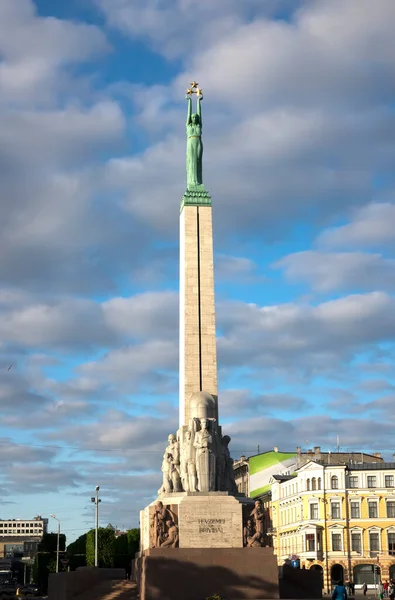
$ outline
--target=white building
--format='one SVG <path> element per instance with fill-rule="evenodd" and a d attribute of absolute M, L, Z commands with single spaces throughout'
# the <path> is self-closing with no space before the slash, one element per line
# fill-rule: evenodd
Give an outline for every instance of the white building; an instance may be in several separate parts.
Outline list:
<path fill-rule="evenodd" d="M 33 520 L 19 519 L 0 520 L 0 537 L 24 537 L 28 536 L 41 537 L 46 533 L 47 533 L 48 519 L 37 516 Z"/>

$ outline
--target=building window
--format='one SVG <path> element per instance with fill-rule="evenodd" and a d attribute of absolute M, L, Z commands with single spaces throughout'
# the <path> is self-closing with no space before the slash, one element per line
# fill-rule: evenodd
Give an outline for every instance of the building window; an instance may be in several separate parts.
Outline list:
<path fill-rule="evenodd" d="M 395 533 L 388 533 L 388 551 L 389 555 L 395 555 Z"/>
<path fill-rule="evenodd" d="M 331 518 L 334 519 L 340 519 L 340 502 L 332 502 L 331 505 Z"/>
<path fill-rule="evenodd" d="M 390 518 L 395 518 L 395 501 L 387 501 L 387 517 Z"/>
<path fill-rule="evenodd" d="M 367 487 L 370 488 L 375 488 L 376 486 L 376 476 L 368 476 L 367 479 Z"/>
<path fill-rule="evenodd" d="M 375 532 L 369 532 L 369 537 L 370 551 L 378 552 L 380 550 L 379 543 L 379 533 Z"/>
<path fill-rule="evenodd" d="M 320 490 L 321 490 L 321 478 L 318 478 L 317 483 L 317 489 Z"/>
<path fill-rule="evenodd" d="M 316 520 L 319 518 L 318 503 L 313 503 L 315 504 L 310 504 L 310 519 L 312 520 Z"/>
<path fill-rule="evenodd" d="M 315 550 L 315 538 L 314 534 L 306 534 L 306 551 L 309 552 L 314 552 Z"/>
<path fill-rule="evenodd" d="M 338 477 L 336 476 L 332 476 L 331 479 L 331 489 L 338 489 Z"/>
<path fill-rule="evenodd" d="M 378 508 L 377 503 L 378 502 L 368 501 L 368 512 L 369 518 L 378 518 Z"/>
<path fill-rule="evenodd" d="M 339 533 L 332 533 L 332 551 L 340 551 L 342 550 L 341 543 L 341 534 Z"/>
<path fill-rule="evenodd" d="M 316 477 L 312 478 L 312 490 L 316 490 L 317 489 L 316 478 L 314 478 Z"/>
<path fill-rule="evenodd" d="M 386 475 L 385 478 L 385 486 L 386 488 L 390 488 L 394 487 L 394 476 L 392 475 Z"/>
<path fill-rule="evenodd" d="M 358 488 L 358 476 L 350 476 L 349 479 L 349 487 L 352 488 Z"/>
<path fill-rule="evenodd" d="M 350 504 L 351 511 L 351 518 L 355 519 L 359 519 L 360 517 L 360 503 L 358 502 L 353 502 L 353 500 Z"/>
<path fill-rule="evenodd" d="M 352 532 L 351 535 L 351 549 L 352 551 L 361 553 L 362 549 L 361 542 L 361 534 L 356 532 Z"/>
<path fill-rule="evenodd" d="M 310 479 L 307 479 L 306 484 L 306 488 L 308 492 L 310 489 Z"/>

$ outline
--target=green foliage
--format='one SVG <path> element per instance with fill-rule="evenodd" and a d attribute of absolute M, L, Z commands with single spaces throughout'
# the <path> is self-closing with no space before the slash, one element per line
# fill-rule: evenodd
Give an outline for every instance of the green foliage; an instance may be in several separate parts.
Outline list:
<path fill-rule="evenodd" d="M 70 555 L 81 555 L 81 554 L 85 555 L 86 551 L 86 543 L 87 533 L 85 533 L 79 537 L 72 543 L 67 547 L 67 553 Z"/>
<path fill-rule="evenodd" d="M 47 592 L 48 586 L 48 577 L 50 572 L 56 572 L 56 558 L 50 553 L 37 553 L 34 564 L 33 569 L 33 579 L 36 584 L 44 594 Z"/>
<path fill-rule="evenodd" d="M 42 539 L 38 546 L 38 552 L 56 552 L 57 548 L 57 533 L 45 533 Z M 64 551 L 66 547 L 66 538 L 65 534 L 60 534 L 59 539 L 59 545 L 60 551 Z"/>
<path fill-rule="evenodd" d="M 113 530 L 108 528 L 98 528 L 98 566 L 104 568 L 110 568 L 114 566 L 115 548 L 115 534 Z M 91 530 L 87 533 L 86 542 L 86 558 L 88 566 L 94 566 L 95 562 L 95 530 Z"/>
<path fill-rule="evenodd" d="M 136 528 L 134 528 L 127 531 L 128 547 L 128 553 L 132 560 L 133 559 L 135 555 L 139 550 L 140 544 L 140 529 Z"/>

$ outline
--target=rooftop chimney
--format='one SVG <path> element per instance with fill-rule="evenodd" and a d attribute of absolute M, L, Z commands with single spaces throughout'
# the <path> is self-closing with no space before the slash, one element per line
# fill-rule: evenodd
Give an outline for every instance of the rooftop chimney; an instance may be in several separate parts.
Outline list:
<path fill-rule="evenodd" d="M 301 453 L 301 447 L 297 446 L 296 449 L 297 454 L 300 455 Z M 394 454 L 394 460 L 395 458 L 395 452 Z"/>
<path fill-rule="evenodd" d="M 379 452 L 375 452 L 374 451 L 373 456 L 377 458 L 381 458 L 381 453 Z"/>
<path fill-rule="evenodd" d="M 320 460 L 321 456 L 321 450 L 320 446 L 315 446 L 314 449 L 314 454 L 316 459 L 319 460 Z"/>

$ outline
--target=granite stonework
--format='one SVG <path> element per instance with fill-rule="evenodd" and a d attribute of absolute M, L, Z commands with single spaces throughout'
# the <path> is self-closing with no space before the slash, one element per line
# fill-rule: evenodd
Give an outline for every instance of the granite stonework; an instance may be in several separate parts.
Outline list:
<path fill-rule="evenodd" d="M 166 552 L 162 549 L 150 549 L 138 561 L 140 600 L 201 600 L 217 594 L 227 600 L 279 598 L 278 571 L 277 563 L 272 548 L 236 548 L 222 549 L 218 548 L 188 549 L 177 548 Z"/>
<path fill-rule="evenodd" d="M 276 559 L 266 534 L 267 519 L 261 503 L 238 494 L 230 448 L 231 438 L 223 433 L 219 418 L 214 280 L 212 216 L 211 199 L 203 184 L 201 133 L 202 129 L 201 90 L 194 81 L 188 93 L 187 136 L 187 189 L 181 204 L 180 225 L 180 308 L 179 429 L 169 434 L 162 457 L 162 484 L 158 492 L 158 498 L 140 513 L 141 546 L 134 568 L 139 584 L 141 600 L 172 599 L 203 599 L 218 592 L 228 598 L 278 598 L 278 572 Z M 192 93 L 198 93 L 197 113 L 191 113 Z"/>
<path fill-rule="evenodd" d="M 177 525 L 179 538 L 177 546 L 181 548 L 240 548 L 244 547 L 243 530 L 243 523 L 254 508 L 254 502 L 244 497 L 234 497 L 225 492 L 183 492 L 161 497 L 160 501 L 163 505 L 163 510 L 167 510 L 168 514 L 163 520 L 171 520 Z M 158 546 L 156 542 L 158 537 L 157 532 L 153 531 L 156 527 L 157 500 L 140 512 L 141 540 L 141 551 Z"/>

